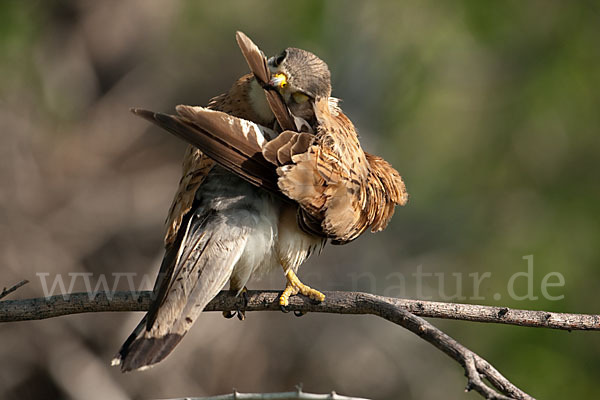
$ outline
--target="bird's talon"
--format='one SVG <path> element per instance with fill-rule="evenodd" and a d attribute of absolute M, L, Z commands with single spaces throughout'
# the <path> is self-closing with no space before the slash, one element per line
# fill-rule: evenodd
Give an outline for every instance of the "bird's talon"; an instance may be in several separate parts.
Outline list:
<path fill-rule="evenodd" d="M 306 312 L 298 310 L 296 310 L 295 309 L 294 314 L 296 317 L 301 317 L 305 315 L 306 313 Z"/>
<path fill-rule="evenodd" d="M 236 314 L 238 318 L 240 321 L 244 321 L 246 317 L 245 314 L 245 310 L 237 310 Z"/>
<path fill-rule="evenodd" d="M 283 313 L 288 313 L 291 311 L 284 305 L 280 305 L 280 308 Z"/>
<path fill-rule="evenodd" d="M 243 303 L 243 307 L 244 309 L 248 307 L 249 301 L 248 291 L 244 286 L 244 288 L 241 294 L 242 295 Z"/>
<path fill-rule="evenodd" d="M 286 274 L 287 282 L 286 288 L 281 295 L 279 300 L 280 306 L 287 306 L 289 303 L 289 297 L 296 294 L 300 293 L 305 296 L 309 298 L 312 302 L 316 302 L 315 304 L 322 302 L 326 297 L 320 292 L 302 283 L 291 268 Z"/>
<path fill-rule="evenodd" d="M 228 319 L 234 318 L 232 317 L 236 315 L 236 314 L 237 313 L 229 310 L 222 312 L 223 317 L 224 317 Z"/>

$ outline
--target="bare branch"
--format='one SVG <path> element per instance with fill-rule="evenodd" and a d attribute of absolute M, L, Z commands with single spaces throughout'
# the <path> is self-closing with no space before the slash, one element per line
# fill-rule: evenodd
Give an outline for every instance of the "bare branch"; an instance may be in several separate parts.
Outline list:
<path fill-rule="evenodd" d="M 372 313 L 397 324 L 409 330 L 436 347 L 461 364 L 464 368 L 468 381 L 466 391 L 475 390 L 485 398 L 502 400 L 511 399 L 525 399 L 529 400 L 533 398 L 515 386 L 503 376 L 485 360 L 422 318 L 386 302 L 369 302 Z M 491 385 L 505 395 L 499 394 L 483 382 L 480 375 L 484 375 Z"/>
<path fill-rule="evenodd" d="M 475 390 L 487 399 L 533 399 L 510 382 L 485 360 L 422 318 L 429 317 L 569 330 L 600 330 L 600 315 L 554 313 L 542 311 L 520 310 L 497 307 L 400 299 L 379 296 L 357 292 L 325 292 L 326 300 L 318 305 L 301 296 L 292 296 L 289 307 L 290 311 L 309 312 L 323 312 L 345 314 L 370 314 L 379 316 L 405 328 L 432 344 L 462 365 L 468 380 L 467 390 Z M 118 311 L 146 311 L 152 299 L 152 292 L 78 293 L 62 296 L 21 300 L 0 301 L 0 322 L 19 321 L 49 318 L 63 315 L 87 312 Z M 224 290 L 206 306 L 206 311 L 228 311 L 243 308 L 247 311 L 279 310 L 277 291 L 249 291 L 247 305 L 243 307 L 243 300 Z"/>
<path fill-rule="evenodd" d="M 8 288 L 4 288 L 2 292 L 0 294 L 0 299 L 4 298 L 5 297 L 11 293 L 15 291 L 29 282 L 28 280 L 22 280 L 22 281 L 7 289 Z"/>
<path fill-rule="evenodd" d="M 501 307 L 414 300 L 385 297 L 359 292 L 323 292 L 326 296 L 326 302 L 314 304 L 303 296 L 292 296 L 289 307 L 291 311 L 336 313 L 343 314 L 371 314 L 369 304 L 383 302 L 408 311 L 417 316 L 478 322 L 497 323 L 531 327 L 539 327 L 564 330 L 600 330 L 600 315 L 564 313 L 528 310 L 512 309 Z M 86 312 L 123 311 L 146 311 L 151 301 L 152 292 L 78 293 L 41 298 L 21 300 L 8 300 L 0 302 L 0 322 L 35 320 Z M 249 291 L 246 311 L 280 311 L 277 301 L 280 291 Z M 233 310 L 241 306 L 241 299 L 231 296 L 228 291 L 223 291 L 206 306 L 205 311 L 214 311 Z"/>

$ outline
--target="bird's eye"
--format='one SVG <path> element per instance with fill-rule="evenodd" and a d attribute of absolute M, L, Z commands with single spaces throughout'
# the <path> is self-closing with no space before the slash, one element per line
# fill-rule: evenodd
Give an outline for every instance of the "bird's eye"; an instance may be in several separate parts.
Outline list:
<path fill-rule="evenodd" d="M 276 57 L 275 62 L 275 66 L 278 66 L 283 62 L 287 55 L 287 52 L 284 50 L 281 54 Z"/>
<path fill-rule="evenodd" d="M 309 96 L 303 93 L 299 92 L 294 92 L 292 96 L 293 96 L 294 101 L 299 104 L 302 103 L 306 102 L 309 98 Z"/>

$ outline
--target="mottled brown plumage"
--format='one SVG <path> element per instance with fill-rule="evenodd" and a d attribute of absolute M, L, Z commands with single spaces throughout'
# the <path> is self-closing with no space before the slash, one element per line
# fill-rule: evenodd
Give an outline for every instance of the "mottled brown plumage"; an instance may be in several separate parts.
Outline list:
<path fill-rule="evenodd" d="M 291 163 L 278 168 L 278 185 L 282 192 L 300 204 L 304 223 L 313 225 L 317 220 L 324 234 L 336 244 L 343 244 L 355 239 L 367 229 L 375 232 L 384 229 L 393 214 L 395 205 L 405 205 L 408 197 L 403 180 L 395 169 L 381 158 L 363 152 L 353 125 L 349 119 L 336 107 L 331 107 L 328 99 L 318 98 L 315 103 L 315 113 L 318 125 L 314 140 L 305 153 L 293 155 Z"/>
<path fill-rule="evenodd" d="M 326 64 L 313 54 L 300 49 L 288 48 L 278 56 L 268 60 L 250 39 L 238 32 L 238 43 L 253 73 L 240 78 L 227 93 L 213 98 L 206 107 L 177 106 L 177 116 L 136 109 L 131 111 L 156 124 L 191 144 L 185 155 L 181 180 L 167 219 L 165 242 L 166 251 L 154 289 L 156 297 L 148 313 L 123 345 L 113 362 L 125 371 L 147 368 L 165 358 L 181 340 L 207 304 L 229 280 L 231 289 L 240 292 L 251 277 L 281 266 L 288 280 L 280 299 L 280 306 L 285 307 L 290 296 L 298 293 L 323 301 L 323 294 L 301 283 L 295 273 L 300 265 L 329 238 L 335 244 L 348 243 L 368 229 L 374 232 L 384 229 L 392 216 L 396 205 L 404 205 L 408 198 L 400 174 L 382 159 L 362 151 L 353 123 L 339 110 L 337 99 L 331 97 L 330 73 Z"/>
<path fill-rule="evenodd" d="M 144 369 L 164 359 L 186 334 L 208 301 L 230 280 L 231 290 L 241 290 L 253 272 L 252 255 L 247 254 L 259 236 L 272 237 L 272 224 L 264 223 L 255 229 L 246 214 L 246 207 L 268 210 L 264 221 L 274 221 L 278 207 L 270 198 L 254 191 L 244 182 L 227 174 L 218 164 L 243 164 L 249 180 L 255 179 L 254 185 L 269 186 L 263 176 L 272 175 L 271 182 L 276 176 L 271 164 L 266 161 L 256 163 L 248 159 L 251 154 L 235 152 L 224 157 L 211 150 L 213 137 L 206 137 L 200 146 L 204 148 L 204 152 L 195 146 L 189 146 L 183 159 L 183 173 L 166 221 L 165 254 L 153 291 L 156 296 L 148 313 L 125 342 L 113 361 L 113 365 L 120 365 L 122 372 Z M 270 110 L 262 89 L 252 74 L 247 74 L 236 81 L 228 92 L 210 100 L 207 110 L 220 110 L 225 113 L 268 126 L 274 126 L 275 117 Z M 163 116 L 141 112 L 137 115 L 168 125 L 169 130 L 188 140 L 190 126 L 185 118 L 177 120 Z M 232 141 L 240 150 L 248 149 L 243 142 L 233 137 Z M 248 198 L 238 206 L 232 201 L 239 197 Z M 228 225 L 226 221 L 240 219 L 240 225 Z M 265 141 L 275 136 L 275 131 L 268 131 Z M 272 257 L 261 252 L 256 259 Z M 186 108 L 180 108 L 181 116 L 186 117 Z M 271 191 L 279 191 L 274 183 Z"/>
<path fill-rule="evenodd" d="M 291 110 L 292 117 L 309 123 L 313 135 L 285 131 L 261 149 L 265 159 L 277 166 L 278 181 L 277 185 L 283 194 L 300 205 L 299 215 L 301 227 L 312 234 L 328 237 L 334 244 L 342 244 L 353 240 L 369 228 L 373 232 L 384 230 L 391 218 L 396 205 L 405 205 L 409 198 L 402 178 L 392 166 L 381 158 L 364 152 L 361 146 L 354 126 L 337 105 L 337 99 L 330 97 L 331 89 L 327 65 L 312 53 L 297 48 L 288 48 L 278 56 L 267 61 L 258 47 L 244 33 L 238 32 L 237 40 L 250 68 L 267 93 L 272 93 L 267 83 L 273 74 L 282 73 L 286 76 L 286 87 L 279 88 L 280 96 L 272 96 L 268 103 L 275 110 Z M 192 109 L 181 105 L 179 111 L 187 109 L 186 118 L 208 131 L 215 129 L 206 122 L 215 117 L 200 108 Z M 223 111 L 237 117 L 244 118 L 242 114 L 232 109 L 229 99 L 234 98 L 231 94 L 217 97 L 209 104 L 209 108 Z M 201 174 L 211 162 L 206 156 L 195 161 L 197 167 L 185 169 L 198 173 L 196 181 L 201 183 Z M 298 92 L 306 93 L 312 100 L 299 104 L 293 101 L 293 95 Z M 177 213 L 181 208 L 176 197 L 170 219 L 177 222 Z M 289 114 L 285 111 L 279 119 L 289 126 Z M 222 137 L 227 135 L 226 129 L 219 132 Z M 295 121 L 297 129 L 302 122 Z M 175 230 L 171 230 L 170 238 Z"/>
<path fill-rule="evenodd" d="M 168 246 L 172 244 L 179 228 L 183 217 L 190 209 L 193 201 L 194 195 L 216 162 L 207 156 L 197 147 L 191 145 L 187 148 L 182 165 L 182 176 L 166 220 L 166 226 L 165 245 Z M 209 102 L 207 108 L 214 110 L 221 111 L 233 116 L 252 121 L 264 126 L 271 126 L 274 122 L 274 116 L 266 117 L 260 114 L 252 107 L 251 92 L 254 79 L 253 74 L 246 74 L 235 82 L 228 92 L 212 98 Z"/>
<path fill-rule="evenodd" d="M 262 152 L 266 159 L 278 165 L 278 186 L 284 194 L 300 204 L 301 225 L 316 234 L 323 234 L 338 245 L 351 241 L 368 229 L 374 232 L 384 229 L 394 213 L 395 205 L 405 205 L 408 200 L 405 184 L 397 171 L 381 158 L 365 153 L 362 149 L 354 126 L 337 105 L 337 100 L 331 97 L 330 73 L 326 64 L 312 53 L 297 48 L 287 48 L 279 56 L 270 58 L 267 63 L 274 75 L 281 74 L 285 75 L 285 86 L 280 87 L 281 101 L 288 105 L 292 115 L 307 120 L 315 133 L 312 143 L 305 147 L 296 145 L 298 135 L 283 134 L 266 145 Z M 263 63 L 259 61 L 263 54 L 244 34 L 238 32 L 238 43 L 242 39 L 246 45 L 241 47 L 250 67 L 254 74 L 264 79 Z M 299 103 L 292 100 L 297 92 L 305 94 L 312 100 Z M 296 144 L 295 155 L 288 152 Z"/>

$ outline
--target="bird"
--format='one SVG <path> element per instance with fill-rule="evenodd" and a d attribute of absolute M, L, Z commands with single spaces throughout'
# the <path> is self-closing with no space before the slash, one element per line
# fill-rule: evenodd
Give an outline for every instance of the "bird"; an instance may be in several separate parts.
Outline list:
<path fill-rule="evenodd" d="M 296 274 L 299 267 L 312 253 L 322 249 L 327 241 L 336 244 L 347 244 L 369 229 L 374 232 L 384 229 L 394 212 L 395 206 L 407 204 L 408 196 L 402 177 L 383 159 L 362 151 L 354 125 L 343 113 L 331 93 L 330 72 L 326 63 L 309 51 L 290 47 L 268 60 L 247 36 L 239 31 L 235 36 L 252 72 L 239 78 L 228 92 L 210 100 L 206 107 L 180 105 L 176 116 L 139 109 L 131 109 L 135 114 L 152 122 L 190 143 L 183 160 L 183 174 L 166 222 L 165 253 L 153 291 L 155 296 L 148 312 L 123 345 L 111 363 L 125 372 L 145 369 L 163 360 L 183 338 L 208 303 L 229 282 L 230 289 L 240 296 L 251 278 L 282 268 L 287 282 L 278 302 L 285 311 L 290 296 L 300 293 L 316 301 L 325 300 L 322 293 L 302 283 Z M 243 320 L 243 309 L 236 313 Z"/>

